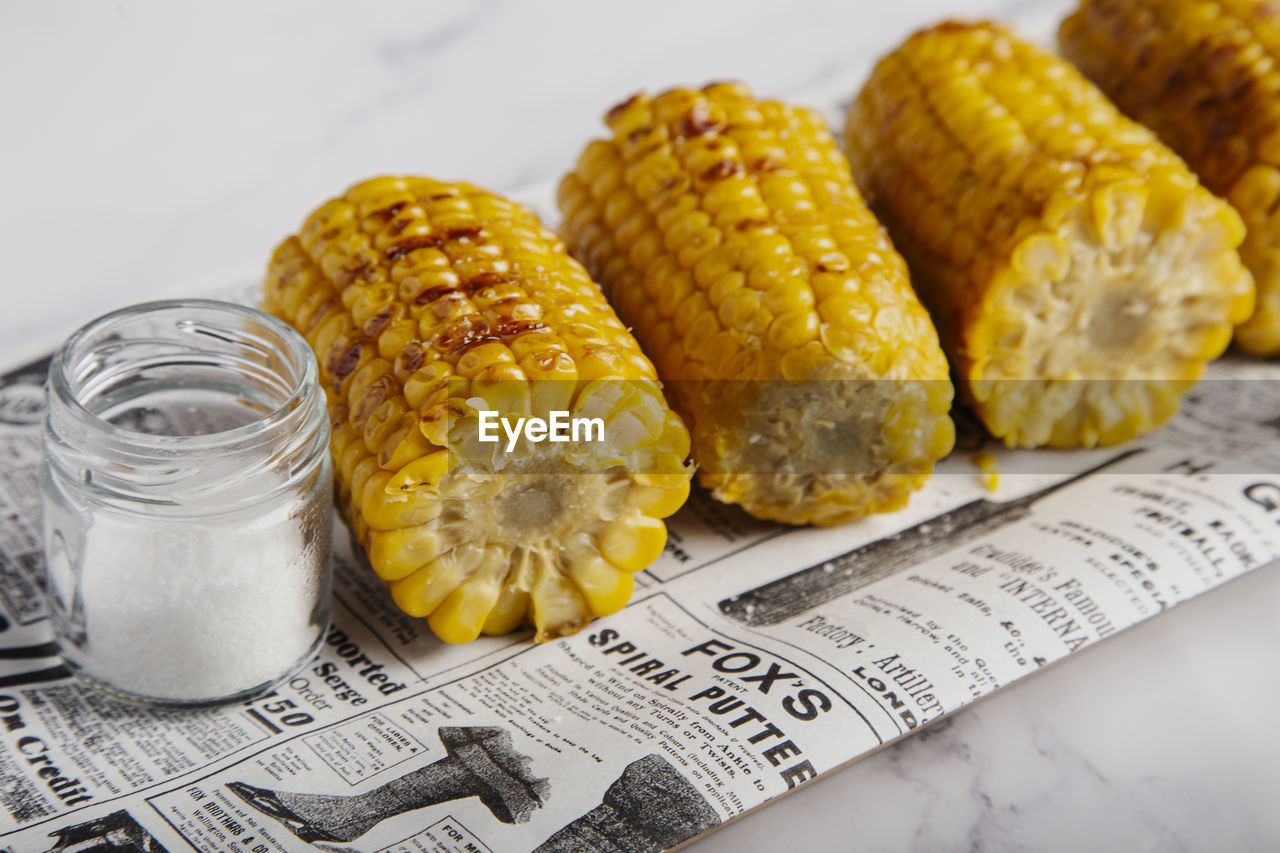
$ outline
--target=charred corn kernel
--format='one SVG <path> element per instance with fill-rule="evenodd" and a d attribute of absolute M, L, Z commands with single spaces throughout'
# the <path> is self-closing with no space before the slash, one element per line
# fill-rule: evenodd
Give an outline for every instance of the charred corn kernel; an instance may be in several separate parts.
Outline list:
<path fill-rule="evenodd" d="M 936 333 L 909 285 L 905 265 L 861 200 L 838 148 L 820 118 L 806 109 L 757 100 L 740 84 L 719 84 L 634 97 L 607 114 L 611 138 L 590 142 L 558 191 L 566 239 L 575 255 L 589 267 L 657 366 L 676 407 L 690 424 L 701 481 L 720 500 L 739 503 L 756 516 L 792 523 L 836 524 L 899 506 L 926 480 L 936 459 L 948 452 L 955 433 L 948 414 L 953 391 Z M 659 528 L 619 525 L 607 538 L 626 559 L 606 558 L 628 572 L 661 548 Z M 636 497 L 651 516 L 666 515 L 684 498 L 682 490 Z M 909 401 L 900 418 L 888 422 L 895 401 Z"/>
<path fill-rule="evenodd" d="M 1257 307 L 1251 317 L 1236 329 L 1236 339 L 1242 349 L 1258 355 L 1280 355 L 1280 186 L 1280 40 L 1280 9 L 1266 0 L 1081 0 L 1076 12 L 1063 21 L 1057 36 L 1063 53 L 1129 115 L 1146 125 L 1190 164 L 1208 189 L 1229 201 L 1241 215 L 1248 230 L 1239 253 L 1257 282 Z"/>
<path fill-rule="evenodd" d="M 407 413 L 400 420 L 395 430 L 380 446 L 378 460 L 381 467 L 388 470 L 401 470 L 414 460 L 430 452 L 434 447 L 419 428 L 416 414 Z"/>
<path fill-rule="evenodd" d="M 916 34 L 878 64 L 849 111 L 845 137 L 855 176 L 906 258 L 921 298 L 929 308 L 963 391 L 990 432 L 1010 445 L 1088 446 L 1122 442 L 1154 428 L 1174 413 L 1181 395 L 1221 351 L 1232 326 L 1248 318 L 1254 302 L 1252 279 L 1235 252 L 1245 234 L 1237 213 L 1206 190 L 1178 157 L 1141 126 L 1123 117 L 1097 89 L 1060 58 L 1023 42 L 998 25 L 948 23 Z"/>
<path fill-rule="evenodd" d="M 652 366 L 585 271 L 528 210 L 473 186 L 392 176 L 361 183 L 316 210 L 275 252 L 264 285 L 263 307 L 305 333 L 316 352 L 333 426 L 331 446 L 344 516 L 397 604 L 450 643 L 531 623 L 539 641 L 573 632 L 595 615 L 624 607 L 632 586 L 615 578 L 615 565 L 638 571 L 658 556 L 666 537 L 662 518 L 675 511 L 688 494 L 688 432 L 666 403 Z M 519 444 L 511 453 L 478 439 L 481 410 L 507 417 L 548 417 L 552 411 L 599 419 L 603 425 L 581 441 Z"/>
<path fill-rule="evenodd" d="M 444 475 L 449 471 L 449 452 L 443 449 L 434 449 L 426 455 L 416 459 L 395 472 L 380 491 L 390 493 L 426 490 L 436 486 Z"/>

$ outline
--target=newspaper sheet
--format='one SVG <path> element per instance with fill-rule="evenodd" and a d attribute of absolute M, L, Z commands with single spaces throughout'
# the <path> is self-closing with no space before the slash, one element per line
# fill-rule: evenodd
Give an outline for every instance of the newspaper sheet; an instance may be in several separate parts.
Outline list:
<path fill-rule="evenodd" d="M 998 489 L 988 492 L 971 457 L 978 444 L 962 445 L 904 511 L 833 529 L 790 528 L 759 522 L 698 492 L 672 520 L 666 553 L 641 575 L 630 607 L 569 637 L 536 646 L 525 633 L 448 647 L 396 608 L 338 528 L 333 622 L 319 656 L 269 695 L 240 705 L 192 712 L 161 712 L 117 704 L 70 678 L 54 652 L 44 604 L 37 478 L 45 360 L 17 367 L 0 384 L 0 851 L 98 849 L 269 852 L 323 849 L 385 853 L 646 851 L 671 848 L 1182 601 L 1280 557 L 1280 369 L 1226 359 L 1189 395 L 1177 419 L 1148 439 L 1118 448 L 1066 453 L 996 451 L 1003 472 Z"/>
<path fill-rule="evenodd" d="M 698 492 L 672 520 L 668 550 L 642 574 L 631 606 L 573 636 L 538 646 L 521 634 L 447 647 L 396 607 L 341 533 L 336 542 L 335 617 L 320 656 L 270 695 L 242 705 L 195 712 L 158 712 L 118 704 L 69 678 L 53 649 L 42 594 L 37 470 L 44 361 L 11 371 L 0 380 L 0 731 L 0 851 L 58 850 L 105 838 L 139 850 L 563 851 L 660 849 L 677 845 L 1143 619 L 1280 557 L 1280 386 L 1258 364 L 1225 361 L 1189 395 L 1178 419 L 1145 441 L 1121 448 L 1066 453 L 1002 451 L 1000 488 L 987 491 L 967 449 L 955 452 L 906 511 L 835 529 L 788 528 L 757 521 Z"/>

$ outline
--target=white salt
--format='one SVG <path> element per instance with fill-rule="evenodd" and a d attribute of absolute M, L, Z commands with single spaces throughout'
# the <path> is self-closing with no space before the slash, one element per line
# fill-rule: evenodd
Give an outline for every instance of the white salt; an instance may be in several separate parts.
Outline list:
<path fill-rule="evenodd" d="M 326 563 L 330 521 L 328 501 L 292 502 L 248 516 L 242 513 L 221 524 L 217 519 L 155 522 L 98 511 L 84 534 L 79 595 L 85 637 L 80 649 L 65 650 L 86 675 L 121 691 L 157 699 L 191 702 L 229 697 L 281 678 L 311 650 L 324 626 L 329 590 Z"/>

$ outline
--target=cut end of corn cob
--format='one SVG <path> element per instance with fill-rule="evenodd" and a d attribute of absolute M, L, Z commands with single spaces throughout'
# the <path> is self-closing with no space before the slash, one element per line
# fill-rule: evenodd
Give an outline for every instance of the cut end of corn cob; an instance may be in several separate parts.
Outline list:
<path fill-rule="evenodd" d="M 749 382 L 675 382 L 677 405 L 690 411 L 737 412 L 733 422 L 713 421 L 702 431 L 694 415 L 695 457 L 707 460 L 699 471 L 704 485 L 721 501 L 741 504 L 756 516 L 789 523 L 839 524 L 873 513 L 900 510 L 931 473 L 934 461 L 949 452 L 954 442 L 954 426 L 946 415 L 954 391 L 949 381 L 843 379 L 792 382 L 784 380 Z M 732 388 L 730 409 L 719 385 Z"/>
<path fill-rule="evenodd" d="M 344 516 L 400 609 L 426 619 L 439 638 L 456 643 L 533 624 L 539 641 L 576 631 L 593 617 L 613 612 L 628 603 L 634 573 L 658 557 L 666 540 L 662 518 L 676 510 L 688 492 L 688 433 L 667 407 L 652 367 L 581 266 L 568 256 L 563 244 L 525 208 L 475 187 L 426 179 L 385 177 L 358 184 L 314 212 L 298 234 L 283 241 L 272 259 L 264 289 L 264 308 L 304 332 L 317 355 L 330 406 L 337 489 Z M 589 441 L 506 443 L 480 441 L 480 413 L 547 419 L 555 410 L 602 423 Z"/>
<path fill-rule="evenodd" d="M 715 85 L 634 96 L 607 114 L 611 138 L 591 142 L 559 189 L 566 241 L 599 281 L 654 361 L 676 407 L 689 424 L 702 482 L 720 499 L 738 503 L 754 515 L 789 523 L 833 524 L 900 507 L 950 448 L 955 434 L 948 413 L 953 392 L 935 331 L 907 281 L 906 267 L 855 189 L 846 164 L 821 117 L 811 111 L 753 97 L 742 84 Z"/>
<path fill-rule="evenodd" d="M 994 25 L 949 23 L 917 34 L 880 62 L 849 112 L 845 136 L 855 174 L 912 267 L 919 293 L 931 312 L 968 398 L 990 432 L 1012 446 L 1089 446 L 1122 442 L 1153 429 L 1174 414 L 1182 394 L 1229 341 L 1232 327 L 1253 311 L 1253 284 L 1236 251 L 1245 233 L 1237 213 L 1202 187 L 1182 162 L 1147 130 L 1125 118 L 1067 63 Z"/>
<path fill-rule="evenodd" d="M 1257 309 L 1235 334 L 1240 348 L 1255 354 L 1280 355 L 1280 67 L 1280 8 L 1264 0 L 1231 0 L 1227 2 L 1191 2 L 1187 0 L 1082 0 L 1076 12 L 1063 21 L 1058 36 L 1062 51 L 1125 112 L 1150 128 L 1194 168 L 1208 189 L 1231 202 L 1243 217 L 1248 233 L 1239 253 L 1258 284 Z"/>

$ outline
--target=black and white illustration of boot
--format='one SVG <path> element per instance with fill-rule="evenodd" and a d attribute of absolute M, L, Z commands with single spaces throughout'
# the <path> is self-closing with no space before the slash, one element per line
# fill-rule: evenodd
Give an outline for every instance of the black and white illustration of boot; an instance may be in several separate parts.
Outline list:
<path fill-rule="evenodd" d="M 55 845 L 45 853 L 167 853 L 166 848 L 162 845 L 125 810 L 122 809 L 86 822 L 60 828 L 50 833 L 50 837 L 57 839 Z"/>
<path fill-rule="evenodd" d="M 559 830 L 536 849 L 533 853 L 659 853 L 719 825 L 722 820 L 701 793 L 664 758 L 656 754 L 651 754 L 628 765 L 606 791 L 601 804 Z"/>
<path fill-rule="evenodd" d="M 480 798 L 499 822 L 524 823 L 548 799 L 549 781 L 531 774 L 531 759 L 515 751 L 509 731 L 496 727 L 441 727 L 437 732 L 448 756 L 363 794 L 344 796 L 274 791 L 234 781 L 228 784 L 229 789 L 260 811 L 281 822 L 303 841 L 350 842 L 381 821 L 402 813 L 472 796 Z"/>

